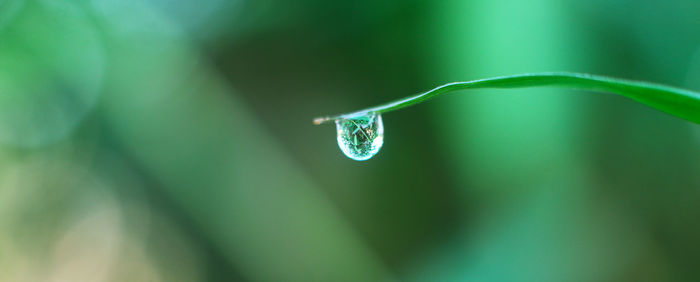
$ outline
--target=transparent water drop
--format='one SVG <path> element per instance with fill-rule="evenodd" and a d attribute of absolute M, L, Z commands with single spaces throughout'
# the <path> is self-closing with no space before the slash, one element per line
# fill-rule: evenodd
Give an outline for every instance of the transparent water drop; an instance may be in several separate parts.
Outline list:
<path fill-rule="evenodd" d="M 348 157 L 354 160 L 361 161 L 369 159 L 378 153 L 383 144 L 384 132 L 382 120 L 380 115 L 376 113 L 368 113 L 368 114 L 355 117 L 350 117 L 336 120 L 338 145 L 343 153 Z"/>

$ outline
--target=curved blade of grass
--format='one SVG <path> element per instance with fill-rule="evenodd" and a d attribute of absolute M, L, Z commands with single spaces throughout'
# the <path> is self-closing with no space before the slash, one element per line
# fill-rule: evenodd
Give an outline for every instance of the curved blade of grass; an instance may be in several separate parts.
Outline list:
<path fill-rule="evenodd" d="M 656 109 L 700 125 L 700 93 L 678 88 L 646 82 L 636 81 L 579 73 L 557 72 L 535 73 L 513 75 L 462 82 L 449 83 L 415 96 L 409 97 L 385 104 L 350 113 L 333 116 L 321 117 L 314 119 L 314 124 L 320 124 L 339 119 L 362 115 L 372 112 L 384 113 L 396 110 L 420 103 L 443 94 L 459 90 L 483 88 L 520 88 L 544 86 L 551 86 L 616 93 Z"/>

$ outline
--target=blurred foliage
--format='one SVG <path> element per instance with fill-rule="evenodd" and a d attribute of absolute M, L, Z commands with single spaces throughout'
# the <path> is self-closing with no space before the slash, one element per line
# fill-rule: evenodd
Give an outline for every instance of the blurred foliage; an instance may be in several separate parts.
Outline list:
<path fill-rule="evenodd" d="M 654 1 L 650 0 L 578 1 L 548 0 L 383 1 L 117 0 L 0 0 L 0 281 L 567 281 L 696 281 L 700 276 L 696 261 L 700 248 L 700 127 L 613 95 L 577 95 L 556 90 L 485 91 L 445 97 L 425 105 L 383 116 L 386 133 L 383 151 L 371 161 L 359 163 L 346 159 L 337 148 L 333 128 L 312 127 L 313 116 L 349 111 L 426 90 L 441 83 L 523 72 L 566 70 L 661 82 L 700 91 L 700 2 L 694 0 Z"/>

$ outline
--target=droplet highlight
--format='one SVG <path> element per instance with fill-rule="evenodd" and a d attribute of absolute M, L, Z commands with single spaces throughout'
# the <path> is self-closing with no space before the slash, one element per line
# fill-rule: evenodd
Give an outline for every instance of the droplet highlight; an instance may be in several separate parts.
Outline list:
<path fill-rule="evenodd" d="M 348 157 L 354 160 L 361 161 L 367 160 L 377 154 L 383 145 L 384 131 L 381 115 L 374 113 L 368 113 L 368 114 L 355 117 L 349 117 L 336 120 L 338 145 L 343 153 Z"/>

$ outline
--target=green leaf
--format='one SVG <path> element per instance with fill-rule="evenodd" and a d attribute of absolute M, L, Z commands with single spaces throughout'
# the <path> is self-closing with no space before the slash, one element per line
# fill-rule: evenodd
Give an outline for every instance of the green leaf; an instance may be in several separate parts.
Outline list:
<path fill-rule="evenodd" d="M 334 120 L 366 114 L 370 112 L 384 113 L 400 109 L 423 102 L 440 95 L 459 90 L 485 88 L 520 88 L 544 86 L 552 86 L 594 91 L 609 92 L 621 95 L 656 109 L 700 125 L 700 93 L 678 88 L 646 82 L 636 81 L 579 73 L 557 72 L 548 73 L 532 73 L 498 77 L 462 82 L 448 83 L 421 94 L 381 105 L 350 113 L 334 116 L 322 117 L 314 119 L 314 124 L 319 124 Z"/>

